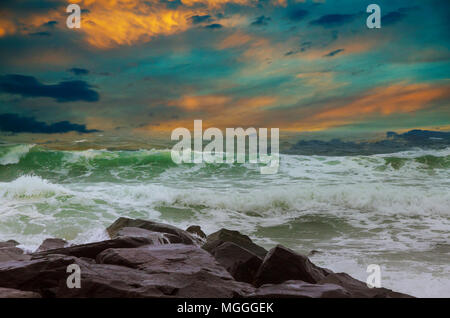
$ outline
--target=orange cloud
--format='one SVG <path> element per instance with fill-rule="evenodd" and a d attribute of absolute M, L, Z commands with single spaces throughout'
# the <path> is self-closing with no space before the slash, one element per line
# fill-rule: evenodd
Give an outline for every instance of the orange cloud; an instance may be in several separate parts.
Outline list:
<path fill-rule="evenodd" d="M 427 108 L 432 106 L 434 102 L 450 98 L 450 85 L 412 84 L 401 83 L 388 86 L 376 88 L 361 96 L 352 99 L 354 100 L 342 106 L 342 102 L 335 102 L 330 105 L 320 105 L 321 108 L 311 114 L 301 109 L 288 110 L 278 121 L 283 129 L 293 131 L 317 131 L 361 122 L 369 118 L 388 116 L 394 114 L 404 114 Z M 299 118 L 301 120 L 293 121 L 289 118 Z"/>
<path fill-rule="evenodd" d="M 241 32 L 237 32 L 230 35 L 221 41 L 218 45 L 218 49 L 226 49 L 236 47 L 240 47 L 252 41 L 252 37 L 251 36 Z"/>
<path fill-rule="evenodd" d="M 366 95 L 344 106 L 333 108 L 323 111 L 312 117 L 312 119 L 321 119 L 359 118 L 372 115 L 377 115 L 386 116 L 395 113 L 407 113 L 431 106 L 431 102 L 441 98 L 450 96 L 449 86 L 433 86 L 429 84 L 406 84 L 402 83 L 385 87 L 377 88 L 371 91 Z"/>
<path fill-rule="evenodd" d="M 210 111 L 218 108 L 222 108 L 231 103 L 231 98 L 226 96 L 216 95 L 206 95 L 202 96 L 184 96 L 177 100 L 171 101 L 167 104 L 170 106 L 176 106 L 184 109 L 190 111 L 197 110 L 201 110 Z"/>
<path fill-rule="evenodd" d="M 348 103 L 344 104 L 343 100 L 317 105 L 313 108 L 309 107 L 290 108 L 274 110 L 269 107 L 284 105 L 286 98 L 278 96 L 265 96 L 245 98 L 236 98 L 220 95 L 186 96 L 171 102 L 171 105 L 181 107 L 188 112 L 184 114 L 183 118 L 166 121 L 157 126 L 149 125 L 138 130 L 166 132 L 178 127 L 192 127 L 194 119 L 202 119 L 204 123 L 204 128 L 215 127 L 223 129 L 229 127 L 277 127 L 284 131 L 318 131 L 362 122 L 368 119 L 398 114 L 405 114 L 431 107 L 434 102 L 450 99 L 450 85 L 414 84 L 401 83 L 373 89 L 363 95 L 353 97 Z M 309 74 L 304 78 L 313 77 L 318 74 Z"/>
<path fill-rule="evenodd" d="M 0 18 L 0 37 L 6 36 L 6 35 L 15 33 L 16 31 L 16 26 L 10 21 L 6 19 L 2 18 Z"/>
<path fill-rule="evenodd" d="M 185 31 L 193 26 L 190 18 L 195 15 L 201 15 L 212 14 L 229 3 L 251 6 L 255 3 L 251 0 L 181 0 L 182 5 L 173 8 L 158 0 L 141 1 L 137 0 L 74 0 L 70 2 L 79 5 L 84 12 L 82 14 L 81 27 L 79 31 L 84 33 L 89 44 L 95 47 L 105 49 L 121 45 L 131 45 L 152 40 L 155 36 L 174 34 Z M 34 13 L 18 19 L 18 13 L 8 12 L 3 12 L 0 21 L 0 37 L 18 32 L 25 33 L 37 28 L 50 20 L 64 21 L 67 16 L 65 9 L 65 3 L 61 2 L 61 7 L 56 10 L 52 10 L 46 13 Z M 242 23 L 243 18 L 224 18 L 223 24 L 228 26 Z M 60 27 L 65 28 L 65 23 L 61 23 Z"/>
<path fill-rule="evenodd" d="M 160 125 L 150 125 L 137 129 L 140 131 L 169 131 L 178 127 L 190 127 L 195 119 L 204 119 L 204 128 L 213 127 L 218 127 L 223 128 L 239 126 L 257 126 L 265 120 L 264 117 L 265 113 L 264 108 L 269 106 L 276 105 L 278 98 L 273 96 L 265 96 L 241 98 L 233 98 L 228 96 L 218 95 L 205 95 L 201 96 L 184 96 L 180 99 L 169 102 L 168 106 L 175 106 L 180 107 L 187 111 L 192 111 L 193 115 L 188 115 L 188 118 L 170 120 L 166 121 Z"/>

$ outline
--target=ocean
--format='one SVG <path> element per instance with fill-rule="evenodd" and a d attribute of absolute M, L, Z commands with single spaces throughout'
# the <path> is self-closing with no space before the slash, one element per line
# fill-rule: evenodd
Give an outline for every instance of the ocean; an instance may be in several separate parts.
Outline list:
<path fill-rule="evenodd" d="M 390 154 L 339 156 L 310 156 L 281 154 L 279 173 L 272 175 L 261 175 L 258 164 L 173 164 L 169 150 L 53 150 L 40 145 L 20 144 L 1 144 L 0 149 L 0 241 L 12 239 L 19 241 L 24 249 L 33 250 L 47 237 L 59 237 L 78 244 L 106 239 L 105 228 L 120 216 L 153 220 L 171 224 L 183 228 L 196 224 L 208 233 L 224 228 L 240 231 L 267 248 L 281 244 L 305 254 L 315 251 L 310 257 L 313 262 L 337 272 L 346 272 L 364 282 L 369 274 L 365 271 L 370 263 L 381 265 L 382 286 L 397 291 L 423 297 L 450 297 L 450 148 L 435 150 L 414 149 Z"/>

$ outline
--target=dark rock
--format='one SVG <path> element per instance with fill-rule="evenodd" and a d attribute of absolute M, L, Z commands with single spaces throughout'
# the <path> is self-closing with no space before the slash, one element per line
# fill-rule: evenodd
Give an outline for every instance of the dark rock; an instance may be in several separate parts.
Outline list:
<path fill-rule="evenodd" d="M 323 253 L 317 250 L 312 250 L 308 253 L 308 257 L 312 256 Z"/>
<path fill-rule="evenodd" d="M 18 289 L 4 288 L 0 287 L 0 298 L 41 298 L 40 294 L 34 292 L 17 290 Z"/>
<path fill-rule="evenodd" d="M 178 236 L 183 244 L 196 244 L 197 240 L 189 233 L 178 228 L 173 226 L 156 222 L 137 219 L 132 219 L 121 217 L 108 227 L 107 231 L 111 238 L 115 238 L 120 230 L 125 227 L 133 227 L 140 228 L 151 231 L 156 232 L 166 233 Z"/>
<path fill-rule="evenodd" d="M 247 284 L 234 281 L 228 272 L 222 267 L 217 262 L 211 255 L 202 249 L 194 245 L 176 244 L 170 245 L 155 245 L 129 249 L 108 249 L 98 255 L 97 262 L 101 264 L 108 264 L 124 266 L 139 270 L 149 275 L 151 279 L 147 283 L 163 291 L 165 296 L 180 297 L 227 297 L 225 298 L 243 296 L 254 291 L 253 287 Z"/>
<path fill-rule="evenodd" d="M 20 244 L 20 243 L 14 240 L 7 240 L 9 241 L 1 242 L 0 243 L 0 248 L 9 247 L 14 247 Z"/>
<path fill-rule="evenodd" d="M 49 250 L 60 248 L 64 248 L 68 243 L 68 242 L 62 239 L 56 238 L 47 238 L 49 239 L 45 239 L 35 252 L 39 252 Z"/>
<path fill-rule="evenodd" d="M 82 279 L 80 289 L 70 289 L 66 287 L 65 282 L 61 282 L 61 284 L 57 290 L 56 297 L 76 297 L 103 298 L 107 297 L 118 298 L 194 298 L 222 298 L 241 297 L 254 291 L 252 287 L 246 284 L 222 279 L 206 272 L 198 272 L 190 274 L 170 273 L 150 274 L 141 270 L 121 266 L 105 264 L 90 265 L 81 267 Z"/>
<path fill-rule="evenodd" d="M 23 250 L 14 246 L 9 246 L 11 247 L 6 247 L 0 248 L 0 262 L 18 261 L 23 260 L 27 260 L 31 258 L 29 255 L 25 255 Z"/>
<path fill-rule="evenodd" d="M 366 283 L 358 280 L 345 273 L 333 273 L 320 280 L 318 284 L 333 284 L 341 286 L 347 290 L 350 293 L 352 298 L 415 298 L 409 295 L 400 293 L 384 288 L 369 288 Z"/>
<path fill-rule="evenodd" d="M 247 250 L 231 242 L 226 242 L 212 249 L 211 253 L 220 264 L 232 275 L 235 280 L 252 284 L 257 272 L 262 262 L 262 258 Z"/>
<path fill-rule="evenodd" d="M 231 242 L 253 253 L 262 258 L 264 258 L 267 252 L 264 248 L 257 245 L 247 236 L 242 234 L 237 231 L 233 231 L 225 229 L 222 229 L 218 231 L 209 235 L 206 242 L 203 246 L 204 249 L 210 252 L 217 247 L 222 244 L 226 242 Z"/>
<path fill-rule="evenodd" d="M 192 234 L 194 234 L 203 239 L 206 239 L 207 236 L 206 235 L 202 230 L 200 226 L 194 225 L 187 227 L 186 231 Z"/>
<path fill-rule="evenodd" d="M 68 275 L 66 271 L 67 266 L 76 262 L 78 260 L 73 257 L 61 255 L 49 255 L 48 257 L 33 260 L 4 262 L 0 263 L 0 286 L 8 288 L 30 291 L 35 291 L 47 296 L 53 294 L 52 288 L 59 285 L 61 280 L 65 281 Z"/>
<path fill-rule="evenodd" d="M 37 258 L 48 255 L 53 254 L 58 254 L 79 257 L 93 258 L 95 259 L 98 254 L 107 249 L 112 248 L 130 248 L 153 244 L 153 241 L 151 239 L 142 237 L 118 237 L 114 239 L 80 245 L 76 245 L 64 248 L 61 248 L 34 253 L 32 258 Z"/>
<path fill-rule="evenodd" d="M 76 264 L 80 265 L 81 279 L 81 288 L 68 288 L 65 281 L 60 281 L 58 286 L 54 288 L 55 292 L 55 297 L 60 298 L 137 298 L 170 297 L 170 290 L 168 291 L 156 283 L 152 276 L 144 272 L 139 270 L 121 266 L 105 264 L 96 264 L 88 263 L 78 260 Z"/>
<path fill-rule="evenodd" d="M 260 286 L 254 293 L 249 296 L 251 298 L 350 298 L 350 293 L 340 286 L 332 284 L 320 284 L 322 285 L 306 283 L 305 281 L 291 280 L 280 284 L 268 284 Z"/>
<path fill-rule="evenodd" d="M 49 255 L 38 259 L 19 262 L 0 263 L 0 286 L 17 289 L 38 292 L 45 297 L 159 297 L 164 296 L 163 292 L 159 290 L 157 285 L 153 285 L 151 276 L 142 271 L 134 269 L 113 265 L 97 264 L 88 262 L 71 256 L 57 255 Z M 73 288 L 71 289 L 67 287 L 67 265 L 76 264 L 80 267 L 81 277 L 81 288 Z"/>
<path fill-rule="evenodd" d="M 255 284 L 256 286 L 260 286 L 264 284 L 278 284 L 290 280 L 300 280 L 308 283 L 315 284 L 326 277 L 330 272 L 313 264 L 306 256 L 297 253 L 287 248 L 280 245 L 277 245 L 276 247 L 270 250 L 264 259 L 256 275 Z"/>
<path fill-rule="evenodd" d="M 202 249 L 194 245 L 175 244 L 169 245 L 153 245 L 136 248 L 123 248 L 109 249 L 104 251 L 97 256 L 97 263 L 118 265 L 141 269 L 151 274 L 160 273 L 177 273 L 190 274 L 202 271 L 210 273 L 227 280 L 232 280 L 230 274 L 221 266 L 217 262 L 211 255 Z"/>
<path fill-rule="evenodd" d="M 117 232 L 116 237 L 142 237 L 147 238 L 152 240 L 153 244 L 157 245 L 160 244 L 166 244 L 183 243 L 180 237 L 172 234 L 157 232 L 155 232 L 135 227 L 124 227 Z"/>

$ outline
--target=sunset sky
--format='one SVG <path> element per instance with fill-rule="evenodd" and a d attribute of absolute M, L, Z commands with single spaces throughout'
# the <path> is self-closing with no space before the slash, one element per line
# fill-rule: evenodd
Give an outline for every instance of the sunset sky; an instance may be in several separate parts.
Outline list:
<path fill-rule="evenodd" d="M 72 131 L 87 133 L 97 130 L 130 133 L 168 132 L 177 127 L 192 127 L 193 119 L 203 119 L 205 126 L 223 127 L 278 127 L 281 131 L 304 132 L 379 132 L 417 128 L 450 130 L 450 1 L 388 0 L 354 1 L 345 0 L 301 1 L 277 0 L 273 1 L 229 0 L 138 0 L 28 1 L 2 1 L 0 7 L 0 127 L 13 126 L 16 132 L 50 133 Z M 382 12 L 382 29 L 367 29 L 366 24 L 366 6 L 372 3 L 380 4 Z M 68 3 L 78 3 L 82 10 L 81 29 L 67 29 L 66 23 Z"/>

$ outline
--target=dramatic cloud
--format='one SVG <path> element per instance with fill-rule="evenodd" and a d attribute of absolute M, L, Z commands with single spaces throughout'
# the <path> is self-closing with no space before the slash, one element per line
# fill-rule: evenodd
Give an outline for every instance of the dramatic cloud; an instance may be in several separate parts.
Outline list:
<path fill-rule="evenodd" d="M 333 51 L 332 51 L 329 53 L 323 56 L 328 57 L 332 57 L 344 51 L 344 49 L 338 49 Z"/>
<path fill-rule="evenodd" d="M 80 75 L 85 75 L 89 74 L 89 70 L 81 68 L 80 68 L 75 67 L 70 69 L 69 70 L 67 70 L 75 75 L 79 76 Z"/>
<path fill-rule="evenodd" d="M 51 36 L 51 33 L 50 32 L 43 31 L 41 32 L 37 32 L 31 33 L 28 35 L 33 36 Z"/>
<path fill-rule="evenodd" d="M 293 10 L 288 13 L 288 18 L 293 21 L 298 21 L 302 20 L 307 16 L 309 12 L 308 11 L 303 9 L 298 9 L 298 8 Z"/>
<path fill-rule="evenodd" d="M 68 121 L 63 121 L 51 124 L 46 124 L 48 123 L 38 121 L 33 117 L 22 117 L 16 114 L 7 113 L 5 114 L 0 114 L 0 131 L 10 132 L 15 133 L 40 133 L 47 134 L 60 133 L 64 133 L 73 131 L 83 133 L 89 133 L 98 132 L 98 130 L 88 130 L 85 125 L 81 125 L 72 123 Z"/>
<path fill-rule="evenodd" d="M 432 4 L 424 4 L 422 0 L 379 0 L 382 11 L 382 30 L 371 30 L 366 27 L 367 5 L 350 0 L 269 0 L 74 0 L 82 9 L 82 29 L 67 29 L 67 1 L 19 0 L 0 4 L 0 113 L 30 114 L 48 124 L 65 119 L 85 124 L 88 129 L 96 129 L 125 133 L 149 125 L 158 126 L 161 130 L 192 123 L 192 119 L 203 118 L 213 126 L 236 127 L 247 124 L 257 127 L 278 127 L 282 130 L 349 130 L 378 129 L 389 130 L 448 126 L 449 110 L 442 89 L 447 82 L 450 59 L 447 12 L 450 7 L 450 1 L 434 0 Z"/>
<path fill-rule="evenodd" d="M 271 18 L 263 15 L 258 17 L 251 23 L 251 25 L 256 26 L 265 26 L 269 24 L 267 23 L 271 21 Z"/>
<path fill-rule="evenodd" d="M 388 86 L 376 88 L 368 92 L 363 96 L 355 97 L 353 101 L 345 101 L 345 105 L 332 106 L 320 111 L 306 119 L 313 123 L 318 123 L 322 122 L 337 126 L 372 117 L 385 117 L 393 114 L 412 113 L 419 110 L 431 107 L 433 102 L 440 100 L 448 102 L 450 95 L 449 86 L 434 86 L 427 84 L 409 84 L 401 83 Z"/>
<path fill-rule="evenodd" d="M 350 14 L 328 14 L 330 15 L 325 15 L 316 20 L 311 21 L 310 24 L 313 25 L 319 25 L 325 27 L 334 27 L 343 25 L 353 21 L 355 19 L 356 15 Z"/>
<path fill-rule="evenodd" d="M 50 97 L 55 99 L 59 102 L 67 102 L 78 101 L 95 102 L 99 100 L 99 95 L 96 91 L 92 90 L 90 85 L 83 81 L 66 81 L 53 85 L 48 85 L 40 83 L 37 79 L 31 76 L 27 76 L 14 74 L 0 76 L 0 92 L 20 95 L 24 97 Z"/>
<path fill-rule="evenodd" d="M 220 24 L 214 23 L 215 24 L 211 24 L 204 27 L 206 28 L 211 29 L 221 29 L 223 26 Z"/>
<path fill-rule="evenodd" d="M 197 24 L 207 22 L 211 22 L 212 20 L 212 19 L 211 15 L 205 15 L 199 16 L 201 15 L 196 15 L 191 17 L 192 23 Z"/>
<path fill-rule="evenodd" d="M 382 17 L 381 22 L 383 26 L 393 25 L 394 24 L 400 21 L 407 16 L 403 13 L 398 11 L 392 11 L 394 12 L 390 12 Z"/>

